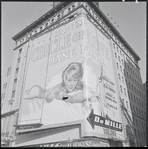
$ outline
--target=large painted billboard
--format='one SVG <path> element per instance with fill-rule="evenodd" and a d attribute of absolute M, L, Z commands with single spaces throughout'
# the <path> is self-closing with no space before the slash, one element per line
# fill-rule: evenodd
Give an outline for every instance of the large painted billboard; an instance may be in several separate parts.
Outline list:
<path fill-rule="evenodd" d="M 111 49 L 110 40 L 105 36 L 86 18 L 82 16 L 60 27 L 33 40 L 29 50 L 24 88 L 20 113 L 19 124 L 26 124 L 41 123 L 44 125 L 54 125 L 62 123 L 66 123 L 79 120 L 84 120 L 84 131 L 81 135 L 88 136 L 98 136 L 106 138 L 113 137 L 123 139 L 122 121 L 121 118 L 117 88 L 115 80 Z"/>

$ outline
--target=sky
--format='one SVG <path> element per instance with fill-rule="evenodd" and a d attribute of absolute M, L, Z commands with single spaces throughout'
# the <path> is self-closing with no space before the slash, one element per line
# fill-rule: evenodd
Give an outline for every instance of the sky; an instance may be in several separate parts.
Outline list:
<path fill-rule="evenodd" d="M 140 3 L 132 2 L 124 2 L 120 1 L 122 2 L 100 2 L 99 5 L 100 8 L 120 33 L 133 49 L 139 56 L 141 59 L 139 62 L 140 71 L 143 84 L 146 80 L 146 2 L 138 2 Z M 44 14 L 52 8 L 52 2 L 1 2 L 1 32 L 2 30 L 1 37 L 1 63 L 1 75 L 2 81 L 3 83 L 3 79 L 6 75 L 6 74 L 8 67 L 12 65 L 12 62 L 13 50 L 15 47 L 15 41 L 11 38 L 14 36 L 25 28 Z"/>

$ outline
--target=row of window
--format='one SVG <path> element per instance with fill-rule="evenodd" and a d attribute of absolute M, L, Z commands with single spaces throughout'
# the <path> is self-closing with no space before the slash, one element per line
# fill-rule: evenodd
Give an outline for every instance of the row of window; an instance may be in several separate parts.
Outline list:
<path fill-rule="evenodd" d="M 143 146 L 141 142 L 139 143 L 137 140 L 137 146 L 142 147 L 146 145 L 144 144 Z"/>
<path fill-rule="evenodd" d="M 128 62 L 129 60 L 130 59 L 126 56 L 125 55 L 120 48 L 116 45 L 115 44 L 114 42 L 113 45 L 114 49 L 118 52 L 116 53 L 115 51 L 115 56 L 117 59 L 117 55 L 120 62 L 120 57 L 123 58 L 122 62 L 122 64 L 124 60 Z M 134 58 L 133 54 L 130 53 L 128 49 L 127 51 L 126 48 L 123 48 L 123 49 L 128 56 L 129 56 L 132 61 L 137 63 L 137 62 Z M 131 64 L 131 61 L 130 62 Z"/>
<path fill-rule="evenodd" d="M 20 49 L 19 50 L 17 62 L 16 68 L 14 81 L 13 84 L 13 88 L 11 96 L 12 99 L 13 97 L 14 99 L 15 95 L 16 90 L 15 92 L 17 84 L 17 80 L 19 69 L 20 59 L 21 61 L 22 48 Z"/>
<path fill-rule="evenodd" d="M 131 108 L 132 112 L 144 118 L 145 118 L 146 114 L 145 112 L 140 109 L 139 109 L 133 105 L 132 107 L 131 105 Z"/>
<path fill-rule="evenodd" d="M 140 131 L 135 129 L 134 128 L 134 132 L 137 139 L 138 138 L 145 139 L 146 137 L 146 135 L 144 131 L 140 133 Z"/>
<path fill-rule="evenodd" d="M 123 90 L 121 84 L 120 86 L 120 90 L 123 95 Z M 125 87 L 124 90 L 124 95 L 127 96 Z"/>
<path fill-rule="evenodd" d="M 146 108 L 145 102 L 140 100 L 140 99 L 137 98 L 139 97 L 134 97 L 136 96 L 131 93 L 130 94 L 128 90 L 129 99 L 135 103 L 138 103 L 136 104 L 142 107 L 142 108 Z"/>
<path fill-rule="evenodd" d="M 124 60 L 125 58 L 124 52 L 123 54 L 121 50 L 118 49 L 121 49 L 117 47 L 119 46 L 115 45 L 115 43 L 113 43 L 113 46 L 115 50 L 116 50 L 119 55 L 120 53 L 120 55 Z M 117 59 L 117 55 L 115 51 L 115 56 Z M 120 52 L 119 53 L 119 51 L 120 51 Z"/>
<path fill-rule="evenodd" d="M 133 125 L 137 126 L 141 126 L 145 131 L 146 129 L 146 124 L 143 122 L 139 120 L 139 124 L 138 125 L 138 120 L 137 119 L 133 117 Z"/>
<path fill-rule="evenodd" d="M 4 93 L 7 87 L 7 83 L 6 83 L 4 84 L 3 85 L 3 91 Z"/>
<path fill-rule="evenodd" d="M 123 74 L 124 72 L 124 68 L 123 70 L 121 64 L 120 66 L 120 70 Z M 116 63 L 118 71 L 119 69 L 119 64 L 117 63 Z"/>
<path fill-rule="evenodd" d="M 2 109 L 4 98 L 5 100 L 5 95 L 6 93 L 5 92 L 7 87 L 7 83 L 6 83 L 4 84 L 3 85 L 3 93 L 1 95 L 1 107 Z"/>
<path fill-rule="evenodd" d="M 124 67 L 124 59 L 120 59 L 120 56 L 118 56 L 118 59 L 121 65 L 122 64 Z M 115 51 L 115 56 L 117 59 L 117 55 Z"/>
<path fill-rule="evenodd" d="M 140 82 L 140 73 L 138 69 L 136 69 L 136 73 L 133 69 L 133 72 L 132 70 L 134 67 L 134 65 L 132 65 L 132 68 L 129 68 L 129 65 L 126 64 L 126 62 L 124 66 L 124 59 L 121 59 L 119 55 L 118 57 L 118 59 L 121 65 L 122 64 L 124 67 L 125 65 L 125 70 L 128 70 L 127 75 L 128 78 L 132 81 L 133 81 L 134 84 L 134 81 L 136 85 L 141 89 L 143 89 L 143 86 L 141 85 L 140 84 L 138 81 L 137 82 L 135 78 L 134 80 L 134 76 L 138 79 L 139 79 Z M 132 77 L 133 76 L 132 78 L 131 75 L 128 75 L 128 71 L 129 73 L 131 70 L 131 73 L 133 73 Z M 115 56 L 117 59 L 117 55 L 115 51 Z M 122 73 L 122 68 L 120 65 L 120 67 Z M 122 55 L 121 49 L 120 52 L 121 54 L 120 55 Z M 117 63 L 117 69 L 119 67 Z"/>
<path fill-rule="evenodd" d="M 128 79 L 131 79 L 129 80 L 136 84 L 138 88 L 142 91 L 144 90 L 144 86 L 142 84 L 140 76 L 140 72 L 137 73 L 136 71 L 135 73 L 133 69 L 133 73 L 132 75 L 128 69 L 126 69 L 126 63 L 125 66 L 126 73 L 125 73 Z M 133 65 L 133 68 L 130 68 L 131 72 L 134 67 Z M 138 71 L 139 71 L 139 70 L 138 69 Z"/>
<path fill-rule="evenodd" d="M 118 74 L 119 81 L 121 81 L 121 77 L 122 79 L 123 85 L 125 82 L 124 81 L 124 77 L 122 75 L 122 78 L 120 74 Z"/>
<path fill-rule="evenodd" d="M 136 85 L 134 85 L 130 82 L 129 82 L 126 80 L 127 87 L 137 94 L 138 96 L 144 99 L 145 99 L 145 95 L 142 93 L 140 92 L 142 91 L 138 90 L 138 87 L 136 90 Z"/>

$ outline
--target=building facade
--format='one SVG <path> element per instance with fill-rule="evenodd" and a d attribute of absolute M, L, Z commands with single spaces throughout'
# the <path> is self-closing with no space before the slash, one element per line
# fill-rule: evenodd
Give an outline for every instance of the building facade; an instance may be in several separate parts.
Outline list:
<path fill-rule="evenodd" d="M 14 50 L 14 56 L 10 84 L 9 94 L 7 98 L 4 102 L 7 106 L 2 109 L 2 118 L 10 117 L 7 121 L 16 132 L 12 134 L 9 129 L 8 134 L 15 136 L 15 146 L 104 146 L 144 146 L 146 142 L 145 134 L 146 122 L 145 116 L 146 110 L 145 104 L 146 100 L 145 94 L 140 75 L 140 69 L 138 65 L 139 57 L 102 12 L 97 2 L 60 2 L 52 9 L 12 38 L 16 41 L 16 46 Z M 49 101 L 51 96 L 39 95 L 42 91 L 44 92 L 48 90 L 48 95 L 57 87 L 64 77 L 65 73 L 74 62 L 84 69 L 79 75 L 82 80 L 78 88 L 84 92 L 87 101 L 81 103 L 75 100 L 79 98 L 80 91 L 76 96 L 68 94 L 71 91 L 67 91 L 68 97 L 63 96 L 63 100 L 73 99 L 73 103 L 57 100 L 63 92 L 58 92 L 58 88 L 52 96 L 55 100 Z M 69 83 L 73 83 L 78 81 L 69 79 Z M 91 96 L 96 90 L 97 96 Z M 84 86 L 87 86 L 84 91 Z M 59 88 L 66 87 L 66 85 Z M 47 103 L 46 98 L 49 103 Z"/>

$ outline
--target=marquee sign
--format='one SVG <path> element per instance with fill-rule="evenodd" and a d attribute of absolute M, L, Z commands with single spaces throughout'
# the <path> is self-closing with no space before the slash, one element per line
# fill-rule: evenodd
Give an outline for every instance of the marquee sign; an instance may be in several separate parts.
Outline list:
<path fill-rule="evenodd" d="M 98 115 L 94 114 L 94 110 L 92 110 L 87 119 L 91 125 L 94 130 L 94 126 L 96 125 L 101 126 L 105 128 L 107 128 L 118 131 L 122 131 L 122 124 L 118 122 L 108 119 L 110 118 L 105 118 Z"/>

